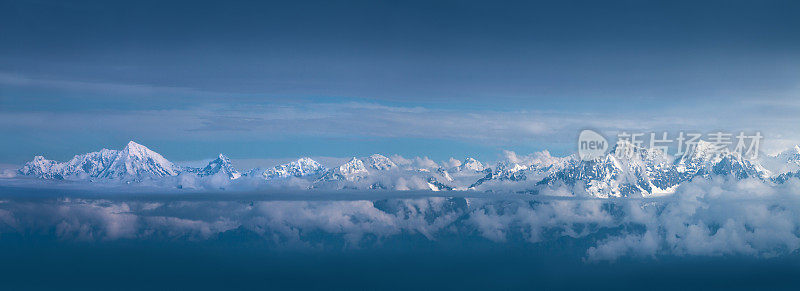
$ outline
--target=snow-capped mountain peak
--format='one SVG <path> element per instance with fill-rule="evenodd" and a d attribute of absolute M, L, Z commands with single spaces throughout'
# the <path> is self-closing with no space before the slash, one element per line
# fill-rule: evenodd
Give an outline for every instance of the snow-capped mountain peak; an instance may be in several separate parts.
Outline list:
<path fill-rule="evenodd" d="M 237 179 L 241 177 L 241 173 L 235 169 L 231 163 L 229 158 L 223 154 L 221 152 L 216 159 L 212 161 L 205 167 L 198 172 L 198 176 L 209 176 L 214 175 L 221 172 L 225 174 L 232 180 Z"/>
<path fill-rule="evenodd" d="M 740 154 L 727 151 L 719 146 L 709 142 L 701 141 L 693 149 L 689 149 L 688 154 L 681 157 L 675 162 L 677 171 L 680 172 L 684 180 L 688 180 L 695 176 L 723 175 L 724 176 L 730 175 L 737 178 L 757 177 L 762 178 L 770 175 L 770 171 L 763 167 L 759 161 L 742 157 Z"/>
<path fill-rule="evenodd" d="M 499 162 L 497 165 L 497 171 L 507 173 L 513 173 L 527 169 L 528 168 L 518 163 L 505 161 L 507 162 Z"/>
<path fill-rule="evenodd" d="M 389 158 L 379 154 L 374 154 L 364 158 L 364 162 L 371 168 L 377 170 L 389 170 L 397 167 L 397 165 Z"/>
<path fill-rule="evenodd" d="M 137 143 L 133 141 L 129 141 L 126 145 L 122 150 L 122 152 L 125 152 L 133 156 L 144 157 L 155 153 L 148 148 L 143 145 Z"/>
<path fill-rule="evenodd" d="M 468 171 L 479 172 L 484 171 L 485 167 L 481 162 L 473 158 L 469 157 L 464 159 L 460 166 L 456 167 L 457 172 L 458 171 Z"/>
<path fill-rule="evenodd" d="M 24 175 L 33 176 L 41 178 L 51 179 L 58 178 L 62 178 L 59 167 L 59 163 L 56 161 L 46 159 L 42 156 L 35 156 L 33 160 L 27 163 L 21 168 L 18 171 L 19 174 Z"/>
<path fill-rule="evenodd" d="M 800 154 L 800 145 L 796 145 L 794 146 L 789 150 L 795 154 Z"/>
<path fill-rule="evenodd" d="M 303 157 L 295 161 L 285 164 L 276 166 L 265 171 L 264 171 L 263 175 L 265 179 L 272 179 L 294 177 L 299 177 L 322 174 L 326 171 L 326 168 L 312 159 L 307 157 Z"/>
<path fill-rule="evenodd" d="M 77 155 L 72 159 L 61 166 L 62 167 L 61 171 L 68 176 L 82 176 L 97 177 L 107 170 L 119 154 L 119 151 L 106 149 L 102 149 L 102 150 L 81 155 Z"/>
<path fill-rule="evenodd" d="M 693 150 L 690 148 L 690 154 L 692 159 L 696 159 L 701 160 L 712 162 L 717 162 L 722 159 L 723 152 L 720 147 L 712 143 L 701 140 L 696 145 Z"/>
<path fill-rule="evenodd" d="M 772 173 L 779 175 L 787 173 L 800 171 L 800 146 L 796 145 L 773 156 L 765 156 L 760 159 L 762 163 L 765 167 L 769 168 Z"/>
<path fill-rule="evenodd" d="M 357 180 L 364 177 L 369 174 L 367 169 L 362 160 L 353 157 L 351 160 L 337 168 L 337 174 L 343 176 L 346 180 L 351 181 Z"/>
<path fill-rule="evenodd" d="M 793 146 L 793 147 L 783 151 L 776 155 L 775 157 L 783 161 L 792 162 L 800 162 L 800 146 L 797 145 Z"/>
<path fill-rule="evenodd" d="M 180 169 L 162 156 L 146 147 L 131 140 L 125 147 L 116 154 L 116 156 L 109 166 L 100 175 L 100 177 L 107 178 L 129 179 L 130 178 L 138 180 L 144 178 L 175 176 L 180 173 Z"/>
<path fill-rule="evenodd" d="M 140 144 L 131 141 L 121 151 L 105 149 L 99 151 L 75 156 L 71 160 L 61 163 L 45 159 L 44 157 L 38 156 L 19 170 L 21 174 L 53 179 L 71 179 L 102 178 L 126 180 L 141 180 L 147 178 L 158 178 L 168 176 L 174 176 L 180 173 L 180 169 L 157 153 Z"/>

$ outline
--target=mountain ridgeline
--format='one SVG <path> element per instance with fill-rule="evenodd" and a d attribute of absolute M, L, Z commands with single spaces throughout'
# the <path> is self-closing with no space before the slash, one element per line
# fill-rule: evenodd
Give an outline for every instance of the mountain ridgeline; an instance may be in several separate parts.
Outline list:
<path fill-rule="evenodd" d="M 259 168 L 241 172 L 234 167 L 229 158 L 222 154 L 202 168 L 178 166 L 143 145 L 131 141 L 121 150 L 106 149 L 76 156 L 65 162 L 51 161 L 39 155 L 18 170 L 19 175 L 44 179 L 102 182 L 151 183 L 182 188 L 205 188 L 209 187 L 243 189 L 266 186 L 314 189 L 428 190 L 435 191 L 468 190 L 490 192 L 537 193 L 564 193 L 565 188 L 567 195 L 585 195 L 602 198 L 615 197 L 647 197 L 672 193 L 683 183 L 697 178 L 756 179 L 769 183 L 783 183 L 792 178 L 800 177 L 800 147 L 794 147 L 775 156 L 764 156 L 759 159 L 747 159 L 734 153 L 714 151 L 712 144 L 700 142 L 692 152 L 677 158 L 653 150 L 622 143 L 612 148 L 610 153 L 592 160 L 582 160 L 575 156 L 555 157 L 545 151 L 522 157 L 510 156 L 490 167 L 473 158 L 444 163 L 418 158 L 411 160 L 400 157 L 389 158 L 378 154 L 360 158 L 354 157 L 343 164 L 329 168 L 310 158 L 304 157 L 292 162 L 263 169 Z"/>

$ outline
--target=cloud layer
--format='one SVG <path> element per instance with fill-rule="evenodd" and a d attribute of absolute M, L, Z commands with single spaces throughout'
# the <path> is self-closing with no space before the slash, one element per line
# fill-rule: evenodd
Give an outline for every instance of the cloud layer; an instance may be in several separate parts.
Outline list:
<path fill-rule="evenodd" d="M 588 262 L 613 261 L 623 258 L 655 258 L 673 256 L 742 256 L 765 258 L 788 255 L 800 249 L 800 181 L 793 180 L 778 188 L 773 188 L 756 181 L 731 181 L 716 179 L 695 181 L 681 187 L 674 196 L 655 199 L 598 200 L 594 199 L 515 196 L 388 198 L 384 199 L 350 200 L 352 193 L 288 201 L 269 201 L 246 199 L 135 199 L 115 198 L 111 200 L 86 198 L 34 199 L 7 199 L 0 203 L 0 233 L 42 236 L 63 241 L 94 243 L 123 240 L 162 241 L 211 241 L 246 233 L 258 243 L 281 249 L 362 249 L 379 248 L 387 242 L 423 240 L 433 244 L 452 238 L 462 242 L 483 241 L 496 245 L 520 244 L 532 247 L 566 239 L 578 242 L 570 252 L 581 255 Z"/>

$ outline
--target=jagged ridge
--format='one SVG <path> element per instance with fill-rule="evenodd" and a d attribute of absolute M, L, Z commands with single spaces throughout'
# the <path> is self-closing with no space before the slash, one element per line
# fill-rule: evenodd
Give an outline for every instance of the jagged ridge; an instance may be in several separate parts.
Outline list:
<path fill-rule="evenodd" d="M 223 175 L 233 181 L 245 177 L 276 183 L 291 178 L 299 178 L 309 181 L 309 188 L 360 189 L 406 189 L 504 191 L 510 185 L 525 186 L 523 192 L 536 193 L 548 187 L 581 186 L 591 196 L 602 197 L 646 196 L 669 193 L 682 183 L 700 177 L 724 176 L 733 179 L 759 179 L 776 183 L 781 183 L 793 177 L 800 177 L 800 171 L 779 172 L 775 175 L 757 160 L 747 159 L 733 153 L 713 151 L 709 143 L 700 142 L 691 154 L 676 158 L 667 156 L 660 152 L 623 143 L 616 145 L 608 155 L 589 161 L 580 160 L 576 156 L 554 157 L 545 151 L 523 159 L 515 157 L 498 162 L 494 167 L 486 167 L 478 160 L 471 158 L 453 162 L 451 168 L 438 167 L 428 160 L 420 169 L 410 166 L 406 160 L 402 167 L 390 158 L 377 154 L 361 158 L 354 157 L 342 165 L 329 169 L 308 157 L 262 170 L 255 169 L 243 174 L 234 168 L 229 158 L 222 154 L 202 168 L 179 167 L 145 146 L 131 141 L 121 150 L 106 149 L 76 156 L 65 162 L 54 161 L 38 156 L 18 170 L 21 175 L 47 179 L 143 181 L 161 179 L 185 174 L 200 177 Z M 800 146 L 771 157 L 785 164 L 800 163 Z M 620 151 L 630 152 L 630 156 L 620 155 Z"/>

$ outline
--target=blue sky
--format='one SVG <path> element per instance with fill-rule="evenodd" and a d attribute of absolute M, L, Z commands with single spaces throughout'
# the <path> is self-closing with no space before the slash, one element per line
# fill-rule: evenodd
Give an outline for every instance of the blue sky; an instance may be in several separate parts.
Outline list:
<path fill-rule="evenodd" d="M 341 157 L 377 153 L 428 156 L 438 160 L 469 155 L 486 160 L 496 159 L 504 149 L 526 152 L 548 149 L 557 154 L 571 153 L 579 129 L 595 128 L 610 132 L 621 130 L 763 130 L 769 150 L 800 142 L 797 125 L 800 120 L 800 4 L 787 1 L 461 1 L 291 1 L 287 3 L 260 1 L 143 1 L 129 2 L 81 1 L 74 3 L 42 1 L 0 1 L 0 156 L 0 163 L 21 163 L 40 153 L 57 160 L 104 147 L 119 148 L 132 139 L 149 146 L 173 160 L 199 160 L 224 152 L 236 159 L 274 159 L 305 155 Z"/>

